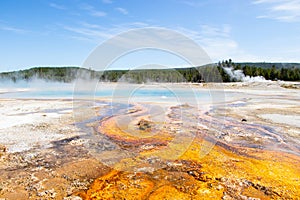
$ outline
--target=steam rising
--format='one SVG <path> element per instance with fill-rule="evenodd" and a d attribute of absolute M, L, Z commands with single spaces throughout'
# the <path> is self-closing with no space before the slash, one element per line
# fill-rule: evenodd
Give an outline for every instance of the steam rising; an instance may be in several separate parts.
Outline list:
<path fill-rule="evenodd" d="M 230 76 L 230 80 L 233 81 L 251 82 L 266 82 L 267 80 L 262 76 L 254 76 L 256 77 L 249 76 L 244 74 L 242 70 L 234 70 L 234 68 L 232 67 L 223 67 L 224 71 Z"/>

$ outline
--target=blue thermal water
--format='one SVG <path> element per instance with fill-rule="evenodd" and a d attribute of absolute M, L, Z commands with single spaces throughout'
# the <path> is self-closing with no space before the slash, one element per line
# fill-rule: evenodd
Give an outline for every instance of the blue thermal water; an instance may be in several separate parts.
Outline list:
<path fill-rule="evenodd" d="M 12 86 L 4 88 L 0 94 L 0 98 L 42 99 L 70 99 L 85 98 L 89 99 L 104 98 L 109 98 L 116 101 L 139 102 L 168 102 L 187 103 L 200 102 L 223 101 L 228 94 L 224 94 L 224 91 L 212 91 L 208 89 L 197 89 L 186 86 L 178 85 L 143 85 L 107 84 L 97 88 L 88 90 L 74 90 L 74 85 L 70 84 L 51 84 L 18 85 L 14 87 Z M 234 95 L 232 92 L 230 96 Z"/>
<path fill-rule="evenodd" d="M 11 97 L 12 98 L 67 98 L 71 98 L 75 96 L 85 96 L 108 97 L 125 97 L 129 96 L 140 97 L 159 97 L 164 98 L 180 96 L 195 96 L 193 95 L 199 96 L 208 95 L 208 92 L 195 92 L 183 89 L 174 89 L 170 90 L 166 89 L 159 89 L 155 88 L 151 89 L 139 89 L 132 92 L 126 89 L 120 90 L 109 89 L 92 92 L 78 91 L 75 92 L 71 89 L 65 89 L 67 90 L 61 89 L 57 90 L 44 88 L 45 89 L 35 89 L 26 91 L 19 91 L 12 89 L 9 91 L 0 94 L 0 97 L 5 98 Z"/>

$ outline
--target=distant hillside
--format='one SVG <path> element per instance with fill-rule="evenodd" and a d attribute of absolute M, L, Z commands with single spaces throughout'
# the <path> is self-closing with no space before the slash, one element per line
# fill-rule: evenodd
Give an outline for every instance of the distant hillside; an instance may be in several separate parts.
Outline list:
<path fill-rule="evenodd" d="M 101 81 L 116 82 L 120 80 L 133 83 L 154 82 L 200 82 L 204 81 L 209 82 L 218 82 L 222 80 L 221 76 L 215 67 L 213 68 L 208 65 L 203 67 L 193 68 L 163 69 L 150 69 L 128 70 L 110 70 L 102 72 L 83 68 L 75 67 L 38 67 L 25 70 L 16 71 L 10 72 L 6 72 L 0 73 L 0 81 L 11 81 L 15 82 L 22 81 L 28 81 L 36 79 L 41 79 L 46 81 L 67 82 L 71 82 L 78 78 L 83 79 L 97 79 Z M 199 70 L 203 76 L 200 75 Z"/>
<path fill-rule="evenodd" d="M 235 63 L 230 59 L 218 63 L 217 65 L 219 70 L 222 75 L 223 82 L 239 81 L 241 76 L 247 77 L 245 76 L 252 77 L 259 77 L 257 76 L 263 77 L 267 80 L 273 80 L 296 81 L 300 81 L 300 63 L 264 63 L 266 62 L 260 63 Z"/>
<path fill-rule="evenodd" d="M 276 69 L 286 68 L 289 69 L 294 67 L 296 68 L 300 68 L 300 63 L 275 63 L 259 62 L 254 62 L 256 63 L 248 62 L 245 62 L 241 63 L 236 63 L 236 64 L 241 66 L 242 67 L 246 66 L 253 67 L 266 68 L 264 69 L 271 68 L 272 68 L 274 65 Z"/>
<path fill-rule="evenodd" d="M 233 63 L 232 60 L 226 60 L 218 63 L 194 68 L 159 69 L 122 70 L 113 70 L 102 72 L 76 67 L 38 67 L 17 71 L 0 73 L 0 81 L 11 81 L 15 82 L 22 81 L 29 81 L 35 79 L 41 79 L 46 81 L 65 82 L 71 82 L 78 78 L 87 79 L 97 79 L 103 81 L 108 81 L 115 82 L 121 80 L 134 83 L 153 82 L 217 82 L 224 81 L 222 82 L 240 81 L 233 78 L 228 73 L 228 69 L 239 72 L 246 76 L 262 76 L 269 80 L 275 80 L 298 81 L 300 80 L 300 63 Z M 212 66 L 218 66 L 216 67 L 210 67 Z"/>
<path fill-rule="evenodd" d="M 6 72 L 0 73 L 0 79 L 5 81 L 6 80 L 11 80 L 14 82 L 21 81 L 19 80 L 29 81 L 33 79 L 42 79 L 46 81 L 70 82 L 76 79 L 77 73 L 79 69 L 89 72 L 89 70 L 83 68 L 75 67 L 34 67 L 36 68 L 32 68 L 24 70 L 10 72 Z"/>

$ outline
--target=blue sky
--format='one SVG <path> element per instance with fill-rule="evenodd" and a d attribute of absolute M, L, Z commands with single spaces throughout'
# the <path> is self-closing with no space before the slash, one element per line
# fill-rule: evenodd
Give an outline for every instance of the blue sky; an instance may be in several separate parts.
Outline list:
<path fill-rule="evenodd" d="M 8 71 L 27 68 L 34 66 L 81 66 L 91 51 L 104 41 L 119 33 L 133 28 L 154 27 L 161 27 L 178 31 L 196 41 L 208 54 L 213 61 L 231 58 L 235 61 L 300 62 L 300 0 L 176 0 L 85 0 L 0 0 L 0 71 Z"/>

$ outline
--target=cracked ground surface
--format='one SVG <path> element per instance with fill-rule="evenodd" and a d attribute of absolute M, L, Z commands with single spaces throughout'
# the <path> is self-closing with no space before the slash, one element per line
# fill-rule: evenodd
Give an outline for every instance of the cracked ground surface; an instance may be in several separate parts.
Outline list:
<path fill-rule="evenodd" d="M 230 98 L 226 103 L 214 104 L 204 111 L 189 105 L 169 105 L 163 123 L 148 116 L 149 105 L 138 104 L 113 116 L 100 116 L 108 106 L 104 103 L 92 108 L 100 115 L 90 120 L 90 115 L 82 115 L 83 123 L 75 124 L 72 100 L 41 100 L 1 99 L 0 104 L 1 109 L 0 148 L 0 197 L 4 199 L 297 199 L 300 195 L 300 175 L 299 138 L 300 130 L 295 121 L 300 114 L 299 90 L 272 87 L 266 92 L 259 88 L 242 87 L 240 90 L 230 86 L 227 91 L 236 90 L 240 95 Z"/>

